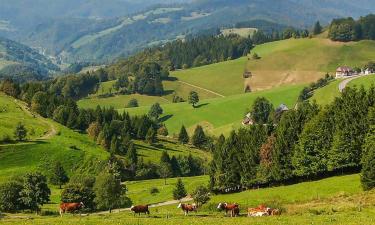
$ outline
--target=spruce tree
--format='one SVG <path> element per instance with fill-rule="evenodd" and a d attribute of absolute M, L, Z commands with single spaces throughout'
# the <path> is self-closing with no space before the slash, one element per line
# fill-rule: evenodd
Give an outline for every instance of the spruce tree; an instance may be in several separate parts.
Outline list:
<path fill-rule="evenodd" d="M 61 186 L 69 181 L 69 179 L 61 163 L 59 161 L 57 162 L 56 162 L 50 178 L 51 183 L 55 185 L 58 185 L 61 190 Z"/>
<path fill-rule="evenodd" d="M 27 133 L 27 129 L 25 127 L 22 123 L 18 123 L 15 130 L 14 135 L 15 139 L 18 141 L 22 141 L 26 140 Z"/>
<path fill-rule="evenodd" d="M 193 91 L 191 91 L 188 98 L 188 102 L 190 105 L 191 103 L 194 108 L 195 108 L 195 106 L 199 101 L 199 97 L 197 92 Z"/>
<path fill-rule="evenodd" d="M 183 144 L 187 144 L 189 142 L 189 138 L 188 134 L 184 125 L 183 125 L 180 130 L 180 132 L 178 138 L 179 142 Z"/>
<path fill-rule="evenodd" d="M 200 148 L 204 147 L 205 143 L 206 145 L 207 138 L 203 130 L 202 126 L 198 125 L 196 128 L 192 137 L 192 144 L 197 147 Z"/>
<path fill-rule="evenodd" d="M 177 181 L 175 188 L 173 191 L 173 198 L 176 200 L 180 200 L 185 197 L 187 196 L 187 192 L 183 183 L 181 179 L 179 178 Z"/>
<path fill-rule="evenodd" d="M 319 21 L 317 21 L 314 26 L 314 27 L 313 31 L 314 35 L 317 35 L 321 33 L 323 28 L 321 27 L 323 26 L 321 26 Z"/>
<path fill-rule="evenodd" d="M 147 133 L 145 138 L 147 143 L 152 144 L 156 142 L 157 142 L 157 135 L 155 130 L 151 127 L 150 127 Z"/>
<path fill-rule="evenodd" d="M 133 143 L 131 143 L 126 154 L 126 158 L 128 161 L 133 171 L 134 171 L 138 162 L 138 158 L 137 151 Z"/>
<path fill-rule="evenodd" d="M 158 120 L 160 115 L 163 114 L 163 110 L 160 105 L 159 103 L 156 103 L 152 105 L 148 113 L 148 116 L 153 119 Z"/>

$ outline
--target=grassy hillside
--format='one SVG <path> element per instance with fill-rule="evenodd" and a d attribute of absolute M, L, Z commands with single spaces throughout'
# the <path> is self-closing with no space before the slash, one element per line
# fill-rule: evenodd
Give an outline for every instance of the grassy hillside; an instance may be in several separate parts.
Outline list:
<path fill-rule="evenodd" d="M 9 97 L 2 93 L 0 93 L 0 119 L 1 123 L 0 136 L 0 141 L 5 137 L 13 138 L 15 126 L 19 123 L 24 124 L 26 128 L 29 132 L 28 139 L 33 140 L 41 137 L 48 132 L 50 128 L 48 123 L 42 120 L 35 119 L 33 115 L 27 111 L 23 109 L 20 101 L 15 101 L 13 98 Z"/>
<path fill-rule="evenodd" d="M 373 224 L 375 196 L 375 192 L 363 192 L 360 186 L 359 175 L 347 175 L 311 182 L 307 182 L 294 185 L 246 191 L 241 193 L 222 195 L 213 195 L 211 200 L 197 212 L 185 217 L 180 209 L 176 209 L 177 204 L 155 208 L 151 208 L 151 216 L 134 216 L 130 211 L 114 211 L 113 215 L 105 214 L 97 215 L 93 214 L 83 217 L 67 215 L 62 218 L 55 216 L 30 216 L 33 220 L 23 220 L 19 218 L 6 219 L 1 221 L 5 224 L 18 224 L 21 220 L 23 224 L 103 224 L 145 224 L 149 225 L 164 224 L 183 224 L 187 223 L 199 225 L 216 224 L 264 224 L 353 224 Z M 163 185 L 163 180 L 155 180 L 132 182 L 127 183 L 129 196 L 133 198 L 135 203 L 142 203 L 163 201 L 171 199 L 171 187 L 176 179 L 168 179 L 167 185 Z M 248 218 L 244 216 L 246 207 L 254 207 L 261 203 L 269 205 L 277 205 L 283 208 L 284 212 L 281 216 L 256 218 Z M 216 209 L 217 203 L 222 201 L 239 202 L 241 209 L 242 217 L 234 218 L 224 217 L 224 214 Z M 189 191 L 198 184 L 207 182 L 207 176 L 193 178 L 182 178 Z M 160 193 L 153 196 L 147 194 L 152 186 L 159 188 Z"/>
<path fill-rule="evenodd" d="M 313 82 L 328 72 L 333 73 L 339 65 L 358 66 L 362 66 L 371 60 L 375 58 L 375 41 L 366 41 L 347 43 L 343 43 L 333 42 L 327 39 L 321 38 L 314 38 L 312 39 L 292 39 L 273 42 L 260 45 L 253 49 L 251 53 L 257 53 L 262 59 L 256 60 L 245 57 L 236 60 L 185 70 L 173 72 L 172 74 L 182 81 L 197 85 L 227 96 L 228 95 L 243 93 L 245 84 L 249 84 L 252 90 L 263 90 L 287 84 L 300 84 Z M 243 79 L 243 73 L 246 68 L 253 73 L 252 79 Z"/>
<path fill-rule="evenodd" d="M 252 103 L 257 97 L 262 96 L 268 98 L 276 107 L 282 103 L 286 104 L 290 107 L 294 107 L 296 101 L 299 93 L 303 86 L 304 85 L 299 85 L 295 86 L 286 86 L 277 88 L 270 90 L 231 96 L 223 98 L 219 98 L 204 100 L 200 102 L 197 108 L 194 108 L 187 103 L 169 104 L 162 105 L 164 112 L 161 119 L 165 122 L 170 134 L 178 133 L 182 125 L 186 125 L 191 134 L 196 125 L 201 124 L 210 134 L 219 135 L 222 133 L 229 134 L 232 129 L 240 127 L 242 120 L 247 108 L 251 107 Z M 136 108 L 124 109 L 130 113 L 140 115 L 148 112 L 149 106 Z"/>
<path fill-rule="evenodd" d="M 332 82 L 328 85 L 315 91 L 314 95 L 311 99 L 311 101 L 316 101 L 318 104 L 323 105 L 327 105 L 332 102 L 335 98 L 340 96 L 340 93 L 338 88 L 340 83 L 344 80 L 343 79 L 339 79 Z M 362 86 L 363 86 L 367 88 L 371 87 L 371 85 L 375 85 L 375 75 L 369 75 L 371 76 L 366 76 L 358 78 L 349 82 L 347 87 L 352 87 L 356 86 L 358 88 Z"/>
<path fill-rule="evenodd" d="M 117 81 L 109 81 L 101 83 L 98 89 L 97 93 L 79 101 L 78 100 L 78 105 L 83 108 L 94 108 L 98 105 L 105 107 L 113 107 L 116 109 L 120 109 L 126 107 L 127 103 L 132 99 L 137 99 L 139 106 L 149 106 L 157 102 L 161 104 L 172 103 L 174 95 L 179 96 L 186 100 L 187 100 L 190 92 L 193 91 L 198 92 L 200 99 L 207 99 L 219 97 L 218 95 L 197 87 L 192 86 L 178 81 L 163 81 L 164 90 L 166 94 L 162 96 L 151 96 L 135 94 L 129 95 L 116 95 L 112 97 L 103 98 L 99 98 L 98 95 L 114 93 L 113 84 Z"/>

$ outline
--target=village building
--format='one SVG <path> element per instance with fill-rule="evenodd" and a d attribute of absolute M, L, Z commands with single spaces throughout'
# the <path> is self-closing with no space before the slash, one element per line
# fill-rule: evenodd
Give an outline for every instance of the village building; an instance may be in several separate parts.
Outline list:
<path fill-rule="evenodd" d="M 355 71 L 350 67 L 346 66 L 341 66 L 337 68 L 336 73 L 336 78 L 341 78 L 355 75 Z"/>
<path fill-rule="evenodd" d="M 250 125 L 253 125 L 254 123 L 251 117 L 251 113 L 250 113 L 246 114 L 246 115 L 242 122 L 242 125 L 246 126 Z"/>
<path fill-rule="evenodd" d="M 375 71 L 371 70 L 373 69 L 367 68 L 363 71 L 364 76 L 365 75 L 369 75 L 374 73 Z"/>

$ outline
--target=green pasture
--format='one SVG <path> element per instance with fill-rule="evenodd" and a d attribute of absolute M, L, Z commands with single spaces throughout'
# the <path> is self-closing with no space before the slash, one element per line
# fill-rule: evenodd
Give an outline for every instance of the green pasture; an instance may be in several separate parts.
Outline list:
<path fill-rule="evenodd" d="M 297 100 L 299 93 L 302 89 L 304 85 L 298 85 L 294 86 L 284 86 L 270 90 L 238 95 L 231 96 L 223 98 L 208 99 L 200 102 L 197 108 L 194 108 L 187 103 L 168 104 L 162 105 L 164 112 L 161 119 L 167 126 L 170 135 L 177 134 L 183 124 L 188 128 L 190 134 L 192 133 L 196 125 L 201 124 L 210 134 L 219 135 L 222 133 L 229 134 L 232 129 L 237 128 L 241 126 L 241 122 L 248 108 L 250 108 L 254 100 L 258 97 L 264 97 L 268 99 L 273 103 L 275 107 L 283 103 L 293 108 Z M 141 107 L 137 108 L 122 109 L 133 115 L 140 115 L 148 112 L 149 107 Z"/>
<path fill-rule="evenodd" d="M 18 104 L 13 98 L 9 97 L 2 93 L 0 93 L 0 124 L 1 122 L 0 130 L 0 141 L 6 136 L 11 137 L 9 138 L 14 139 L 14 131 L 18 123 L 23 123 L 28 131 L 28 136 L 26 137 L 30 140 L 33 140 L 42 136 L 49 131 L 49 126 L 46 122 L 35 117 L 30 113 L 23 110 L 19 104 L 24 104 L 18 100 Z"/>

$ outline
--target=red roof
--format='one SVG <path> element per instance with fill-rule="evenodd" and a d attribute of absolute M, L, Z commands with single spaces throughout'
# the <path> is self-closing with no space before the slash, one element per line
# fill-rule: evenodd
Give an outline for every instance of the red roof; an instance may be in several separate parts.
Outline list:
<path fill-rule="evenodd" d="M 350 67 L 346 66 L 340 66 L 342 67 L 338 67 L 336 71 L 337 72 L 351 72 L 354 70 Z"/>

